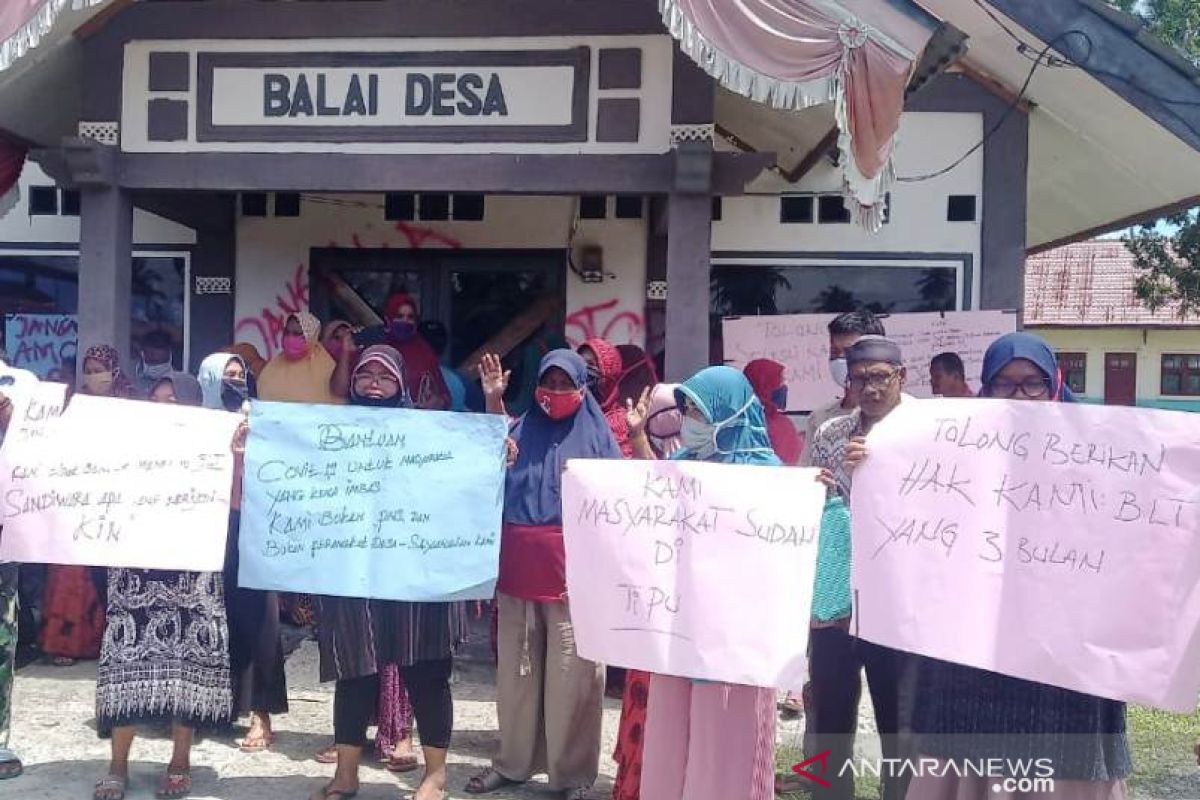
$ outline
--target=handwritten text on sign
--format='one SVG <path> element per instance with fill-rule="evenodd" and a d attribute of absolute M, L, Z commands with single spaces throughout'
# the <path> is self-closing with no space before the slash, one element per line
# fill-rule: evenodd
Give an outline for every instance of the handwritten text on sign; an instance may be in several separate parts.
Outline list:
<path fill-rule="evenodd" d="M 572 460 L 563 480 L 563 512 L 568 590 L 579 652 L 584 658 L 656 673 L 758 686 L 800 688 L 803 682 L 819 523 L 825 493 L 813 470 L 668 461 L 655 462 Z"/>
<path fill-rule="evenodd" d="M 43 379 L 65 377 L 60 374 L 62 366 L 76 358 L 78 332 L 76 317 L 72 315 L 34 314 L 13 314 L 5 318 L 5 338 L 13 366 L 29 370 Z"/>
<path fill-rule="evenodd" d="M 13 446 L 17 442 L 45 436 L 47 428 L 60 417 L 66 404 L 66 384 L 38 381 L 13 394 L 14 413 L 3 441 L 5 446 Z"/>
<path fill-rule="evenodd" d="M 0 453 L 3 499 L 4 532 L 0 544 L 0 559 L 23 562 L 212 571 L 222 569 L 233 471 L 232 438 L 241 418 L 225 412 L 163 404 L 76 395 L 62 416 L 36 436 L 7 444 Z"/>
<path fill-rule="evenodd" d="M 492 598 L 497 575 L 505 459 L 506 420 L 502 416 L 406 410 L 254 403 L 251 416 L 251 433 L 246 458 L 240 550 L 240 586 L 341 596 L 416 601 Z"/>
<path fill-rule="evenodd" d="M 837 315 L 831 314 L 731 317 L 723 321 L 724 356 L 726 363 L 742 368 L 755 358 L 769 358 L 785 365 L 789 389 L 788 410 L 810 411 L 828 406 L 843 394 L 843 389 L 833 382 L 828 369 L 829 345 L 828 323 Z M 1001 311 L 972 311 L 964 312 L 893 314 L 882 319 L 888 335 L 900 345 L 908 372 L 905 390 L 916 397 L 931 397 L 929 363 L 934 356 L 947 351 L 957 353 L 964 361 L 968 381 L 976 387 L 981 370 L 983 353 L 995 339 L 1015 329 L 1015 315 Z"/>
<path fill-rule="evenodd" d="M 853 496 L 854 580 L 859 600 L 856 614 L 861 637 L 892 647 L 1099 696 L 1182 710 L 1193 710 L 1200 683 L 1200 560 L 1200 440 L 1194 416 L 1179 412 L 1015 401 L 963 400 L 906 402 L 888 416 L 869 436 L 869 459 L 856 475 Z"/>

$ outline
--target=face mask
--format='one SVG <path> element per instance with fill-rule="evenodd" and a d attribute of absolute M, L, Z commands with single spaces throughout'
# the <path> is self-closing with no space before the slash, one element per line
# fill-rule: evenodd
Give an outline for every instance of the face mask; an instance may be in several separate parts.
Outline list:
<path fill-rule="evenodd" d="M 291 360 L 298 360 L 304 357 L 308 351 L 308 344 L 306 339 L 301 334 L 285 334 L 282 338 L 282 349 L 285 357 Z"/>
<path fill-rule="evenodd" d="M 402 399 L 398 399 L 396 395 L 385 398 L 376 398 L 368 397 L 355 393 L 354 398 L 354 405 L 359 406 L 382 408 L 397 408 L 403 405 Z"/>
<path fill-rule="evenodd" d="M 391 323 L 390 330 L 393 336 L 398 340 L 405 341 L 412 338 L 417 333 L 417 325 L 410 321 L 400 320 L 396 320 Z"/>
<path fill-rule="evenodd" d="M 152 365 L 148 364 L 143 361 L 140 368 L 140 372 L 141 376 L 150 380 L 157 381 L 167 376 L 172 370 L 172 365 L 169 361 L 165 363 Z"/>
<path fill-rule="evenodd" d="M 581 406 L 583 399 L 582 395 L 578 390 L 562 391 L 553 391 L 539 386 L 535 392 L 535 400 L 544 413 L 552 420 L 559 421 L 569 418 L 577 412 Z"/>
<path fill-rule="evenodd" d="M 838 387 L 845 387 L 848 376 L 848 365 L 846 359 L 844 358 L 832 359 L 829 362 L 830 375 Z"/>
<path fill-rule="evenodd" d="M 788 394 L 788 386 L 781 386 L 772 393 L 770 398 L 773 404 L 781 411 L 786 410 Z"/>
<path fill-rule="evenodd" d="M 246 382 L 241 380 L 223 379 L 222 384 L 222 403 L 227 411 L 239 411 L 248 397 L 248 388 Z"/>
<path fill-rule="evenodd" d="M 83 384 L 88 393 L 95 395 L 108 395 L 112 388 L 115 379 L 113 371 L 87 374 L 83 375 Z"/>
<path fill-rule="evenodd" d="M 711 457 L 716 451 L 716 426 L 689 416 L 685 416 L 682 422 L 680 437 L 682 444 L 698 458 L 703 459 Z"/>

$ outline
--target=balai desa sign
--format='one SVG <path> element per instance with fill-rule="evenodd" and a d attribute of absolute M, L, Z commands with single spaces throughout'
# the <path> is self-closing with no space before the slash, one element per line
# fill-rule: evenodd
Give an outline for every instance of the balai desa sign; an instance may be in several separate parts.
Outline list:
<path fill-rule="evenodd" d="M 668 36 L 640 36 L 441 40 L 228 40 L 134 41 L 125 46 L 121 135 L 122 149 L 142 152 L 314 150 L 413 152 L 665 152 L 669 147 L 672 47 Z"/>
<path fill-rule="evenodd" d="M 200 99 L 197 135 L 200 140 L 304 141 L 316 136 L 340 141 L 370 139 L 425 141 L 453 136 L 473 140 L 585 141 L 590 64 L 586 47 L 563 50 L 494 52 L 404 53 L 201 54 L 198 59 Z"/>

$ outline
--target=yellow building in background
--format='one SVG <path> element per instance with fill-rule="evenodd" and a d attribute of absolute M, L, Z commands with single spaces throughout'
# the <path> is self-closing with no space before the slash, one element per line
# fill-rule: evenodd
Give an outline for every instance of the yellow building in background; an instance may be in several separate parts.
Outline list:
<path fill-rule="evenodd" d="M 1151 313 L 1134 294 L 1136 271 L 1132 256 L 1120 240 L 1091 240 L 1055 249 L 1027 259 L 1024 327 L 1045 337 L 1059 353 L 1061 367 L 1072 390 L 1086 402 L 1200 411 L 1200 318 L 1194 315 L 1183 317 L 1174 305 Z"/>

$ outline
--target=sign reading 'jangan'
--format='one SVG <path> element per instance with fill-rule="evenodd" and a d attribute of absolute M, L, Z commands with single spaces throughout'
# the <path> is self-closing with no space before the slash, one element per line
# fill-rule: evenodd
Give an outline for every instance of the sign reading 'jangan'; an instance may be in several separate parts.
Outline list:
<path fill-rule="evenodd" d="M 199 141 L 365 141 L 586 141 L 591 51 L 585 46 L 560 50 L 485 52 L 259 53 L 200 53 L 197 59 L 200 100 L 196 135 Z"/>

